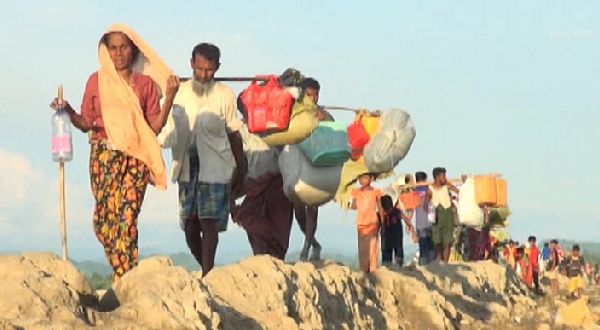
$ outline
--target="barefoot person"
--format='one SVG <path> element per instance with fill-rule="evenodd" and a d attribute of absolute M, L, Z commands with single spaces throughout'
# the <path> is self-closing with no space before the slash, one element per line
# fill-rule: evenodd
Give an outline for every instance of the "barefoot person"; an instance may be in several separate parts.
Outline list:
<path fill-rule="evenodd" d="M 516 256 L 515 258 L 518 268 L 519 275 L 522 279 L 525 284 L 531 289 L 532 288 L 533 274 L 533 269 L 529 257 L 526 253 L 524 247 L 518 247 L 516 252 Z"/>
<path fill-rule="evenodd" d="M 318 207 L 307 206 L 300 204 L 294 204 L 294 212 L 298 225 L 305 236 L 304 245 L 300 255 L 300 260 L 307 260 L 310 248 L 312 248 L 311 260 L 320 260 L 321 246 L 318 242 L 315 235 L 318 221 Z M 312 78 L 306 78 L 301 84 L 304 93 L 312 99 L 315 104 L 318 104 L 320 91 L 321 87 L 318 81 Z M 317 118 L 321 121 L 333 121 L 333 117 L 326 111 L 320 108 Z"/>
<path fill-rule="evenodd" d="M 557 249 L 558 241 L 554 239 L 550 241 L 549 248 L 550 252 L 548 258 L 548 263 L 546 268 L 547 276 L 550 282 L 550 285 L 553 295 L 557 295 L 559 292 L 558 271 L 560 264 L 560 258 Z"/>
<path fill-rule="evenodd" d="M 214 76 L 220 66 L 220 49 L 216 46 L 205 42 L 194 47 L 191 59 L 192 79 L 182 83 L 174 103 L 172 114 L 159 138 L 165 148 L 171 148 L 173 160 L 172 179 L 179 186 L 179 213 L 181 227 L 185 234 L 187 244 L 191 252 L 202 268 L 204 277 L 214 267 L 215 257 L 218 241 L 218 233 L 226 230 L 229 217 L 230 193 L 236 195 L 243 185 L 245 171 L 242 140 L 239 131 L 243 124 L 237 117 L 236 97 L 230 88 L 214 81 Z"/>
<path fill-rule="evenodd" d="M 458 189 L 447 182 L 446 175 L 446 168 L 433 168 L 433 173 L 434 182 L 429 188 L 423 208 L 426 212 L 430 201 L 431 201 L 435 209 L 436 215 L 436 220 L 432 227 L 432 238 L 436 251 L 436 257 L 438 261 L 449 262 L 451 247 L 454 240 L 455 219 L 453 206 L 450 193 L 452 191 L 458 193 Z"/>
<path fill-rule="evenodd" d="M 429 220 L 428 215 L 428 210 L 425 208 L 415 208 L 415 225 L 418 237 L 419 253 L 419 265 L 425 265 L 435 260 L 435 250 L 432 238 L 432 224 Z M 414 189 L 418 192 L 422 204 L 425 205 L 428 188 L 427 186 L 418 186 Z M 420 171 L 415 173 L 415 179 L 418 184 L 424 184 L 427 180 L 427 173 Z"/>
<path fill-rule="evenodd" d="M 245 195 L 241 204 L 237 206 L 235 195 L 230 198 L 232 220 L 237 224 L 243 227 L 246 233 L 254 255 L 267 255 L 284 260 L 288 250 L 291 230 L 293 222 L 293 205 L 286 196 L 283 189 L 283 178 L 278 167 L 278 159 L 280 152 L 280 147 L 266 145 L 259 136 L 249 132 L 245 124 L 240 130 L 243 142 L 244 152 L 247 162 L 247 173 L 245 183 Z M 247 123 L 247 112 L 240 97 L 238 97 L 238 109 L 244 117 L 244 123 Z"/>
<path fill-rule="evenodd" d="M 571 295 L 574 299 L 576 292 L 579 299 L 583 294 L 583 285 L 584 283 L 583 278 L 585 270 L 585 262 L 584 258 L 580 254 L 580 248 L 578 244 L 573 245 L 571 255 L 565 259 L 563 269 L 563 275 L 566 275 L 569 279 L 568 288 Z"/>
<path fill-rule="evenodd" d="M 516 261 L 515 261 L 517 246 L 515 246 L 515 242 L 511 239 L 508 244 L 505 248 L 503 252 L 504 257 L 508 265 L 514 270 L 516 269 Z"/>
<path fill-rule="evenodd" d="M 361 270 L 367 273 L 374 271 L 376 269 L 378 260 L 378 236 L 380 228 L 380 219 L 386 219 L 386 214 L 381 205 L 381 198 L 384 194 L 380 189 L 370 186 L 375 175 L 366 173 L 359 176 L 358 180 L 360 187 L 355 188 L 352 192 L 352 200 L 351 209 L 357 210 L 356 225 L 357 223 L 358 239 L 359 265 Z"/>
<path fill-rule="evenodd" d="M 539 278 L 539 272 L 540 268 L 539 261 L 539 249 L 537 245 L 537 238 L 534 236 L 529 236 L 528 241 L 530 247 L 528 255 L 531 262 L 532 268 L 532 277 L 533 285 L 535 289 L 536 293 L 540 291 Z"/>
<path fill-rule="evenodd" d="M 156 140 L 156 134 L 161 131 L 166 121 L 179 84 L 176 76 L 169 76 L 171 72 L 154 51 L 127 26 L 114 25 L 102 36 L 99 46 L 100 69 L 88 78 L 79 115 L 65 100 L 62 105 L 68 113 L 74 126 L 83 132 L 91 132 L 90 175 L 91 187 L 95 200 L 93 218 L 93 227 L 99 242 L 103 245 L 106 256 L 113 269 L 113 281 L 117 280 L 138 264 L 138 219 L 148 182 L 152 183 L 159 189 L 166 189 L 166 172 L 160 147 Z M 133 70 L 134 63 L 145 58 L 155 77 L 148 76 Z M 156 82 L 162 86 L 165 99 L 161 110 Z M 57 109 L 57 99 L 51 105 Z"/>

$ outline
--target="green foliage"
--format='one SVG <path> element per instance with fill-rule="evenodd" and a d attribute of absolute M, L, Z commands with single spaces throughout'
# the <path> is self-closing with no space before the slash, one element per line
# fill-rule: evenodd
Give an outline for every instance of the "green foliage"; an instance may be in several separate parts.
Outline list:
<path fill-rule="evenodd" d="M 106 290 L 110 288 L 112 283 L 112 280 L 110 275 L 104 275 L 97 273 L 93 273 L 92 275 L 88 277 L 89 280 L 91 285 L 94 290 Z"/>
<path fill-rule="evenodd" d="M 73 263 L 89 280 L 94 290 L 105 290 L 111 287 L 112 282 L 111 278 L 112 270 L 107 261 L 73 261 Z M 182 267 L 189 271 L 196 271 L 200 269 L 198 263 L 190 253 L 185 252 L 176 253 L 167 256 L 173 261 L 174 265 Z M 334 260 L 358 271 L 358 257 L 356 253 L 332 253 L 330 254 L 324 254 L 321 256 L 323 260 Z M 234 263 L 251 256 L 247 255 L 231 255 L 229 256 L 223 256 L 218 260 L 217 266 Z M 408 263 L 414 257 L 415 249 L 412 245 L 405 248 L 405 259 Z M 295 262 L 299 260 L 300 251 L 287 253 L 286 262 Z M 148 255 L 142 257 L 142 259 L 152 256 Z"/>

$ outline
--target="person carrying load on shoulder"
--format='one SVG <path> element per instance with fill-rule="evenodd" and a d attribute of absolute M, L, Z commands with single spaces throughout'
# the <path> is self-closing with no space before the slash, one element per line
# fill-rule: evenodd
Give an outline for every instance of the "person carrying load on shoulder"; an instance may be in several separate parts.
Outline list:
<path fill-rule="evenodd" d="M 178 79 L 154 51 L 130 28 L 121 24 L 114 24 L 101 38 L 98 48 L 100 69 L 89 77 L 85 89 L 81 106 L 81 113 L 77 113 L 66 100 L 62 105 L 69 115 L 74 126 L 84 133 L 89 133 L 91 147 L 89 168 L 91 188 L 94 196 L 93 227 L 97 238 L 103 246 L 105 254 L 113 270 L 112 278 L 115 282 L 138 264 L 138 220 L 148 183 L 155 185 L 157 189 L 166 190 L 166 171 L 161 150 L 156 138 L 166 122 L 171 110 L 171 105 L 179 87 Z M 55 99 L 50 105 L 57 110 L 59 102 Z M 142 70 L 137 69 L 140 62 L 146 62 Z M 162 108 L 159 103 L 161 93 L 164 97 Z"/>
<path fill-rule="evenodd" d="M 258 135 L 249 132 L 247 125 L 248 120 L 247 111 L 240 95 L 237 102 L 237 107 L 243 117 L 244 126 L 240 130 L 242 137 L 247 166 L 247 171 L 244 200 L 238 206 L 236 202 L 237 196 L 230 196 L 230 208 L 232 220 L 246 231 L 247 237 L 254 255 L 269 255 L 284 261 L 289 247 L 289 241 L 293 220 L 293 205 L 286 196 L 283 189 L 283 178 L 278 165 L 278 158 L 282 147 L 268 145 L 262 141 Z"/>
<path fill-rule="evenodd" d="M 377 267 L 378 259 L 378 236 L 380 228 L 380 219 L 385 219 L 386 213 L 381 204 L 381 199 L 383 192 L 379 189 L 371 186 L 371 183 L 375 176 L 370 173 L 365 173 L 358 176 L 359 187 L 353 189 L 351 209 L 357 210 L 357 215 L 356 220 L 358 235 L 359 264 L 361 270 L 367 273 L 374 271 Z"/>
<path fill-rule="evenodd" d="M 447 181 L 445 168 L 438 167 L 433 169 L 433 176 L 434 180 L 433 184 L 429 186 L 427 193 L 425 202 L 422 209 L 426 211 L 431 201 L 435 209 L 435 222 L 432 227 L 432 238 L 436 251 L 436 260 L 448 263 L 452 244 L 454 240 L 454 231 L 456 224 L 455 212 L 451 198 L 450 191 L 458 193 L 458 189 Z"/>
<path fill-rule="evenodd" d="M 298 224 L 302 232 L 305 236 L 304 245 L 300 255 L 300 260 L 308 260 L 308 254 L 310 249 L 312 248 L 311 260 L 320 260 L 320 256 L 322 248 L 316 238 L 316 233 L 318 221 L 318 207 L 308 206 L 300 204 L 294 204 L 294 214 Z M 314 103 L 318 104 L 321 87 L 318 81 L 313 78 L 305 78 L 300 84 L 304 94 L 311 98 Z M 334 121 L 334 119 L 329 112 L 319 107 L 315 116 L 321 121 Z"/>
<path fill-rule="evenodd" d="M 164 130 L 159 137 L 163 147 L 171 149 L 173 161 L 170 179 L 178 184 L 180 225 L 185 234 L 186 242 L 191 252 L 202 268 L 202 277 L 206 276 L 214 266 L 219 232 L 226 231 L 229 217 L 230 195 L 235 196 L 243 189 L 246 169 L 241 136 L 239 131 L 243 124 L 237 117 L 237 104 L 235 95 L 230 88 L 214 80 L 214 76 L 220 67 L 220 51 L 217 46 L 207 43 L 200 43 L 193 48 L 190 61 L 192 72 L 192 79 L 182 83 L 174 103 L 173 110 Z"/>

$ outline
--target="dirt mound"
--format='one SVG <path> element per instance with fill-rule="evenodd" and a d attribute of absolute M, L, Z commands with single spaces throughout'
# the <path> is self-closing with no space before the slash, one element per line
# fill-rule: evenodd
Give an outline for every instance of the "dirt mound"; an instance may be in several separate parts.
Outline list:
<path fill-rule="evenodd" d="M 503 325 L 515 315 L 520 315 L 535 307 L 535 303 L 513 273 L 492 263 L 457 264 L 445 265 L 433 264 L 427 267 L 382 268 L 367 276 L 330 261 L 290 265 L 268 257 L 253 257 L 236 264 L 217 268 L 202 281 L 182 268 L 174 266 L 168 258 L 157 257 L 142 261 L 139 267 L 125 275 L 99 302 L 90 297 L 92 289 L 84 276 L 70 264 L 51 254 L 4 255 L 0 261 L 0 314 L 0 329 L 97 329 L 101 330 L 170 329 L 176 330 L 211 329 L 454 329 L 485 324 Z"/>
<path fill-rule="evenodd" d="M 69 262 L 58 259 L 56 255 L 49 253 L 25 253 L 21 255 L 0 255 L 0 317 L 4 319 L 0 323 L 0 329 L 35 329 L 39 328 L 50 329 L 59 329 L 62 325 L 66 329 L 82 327 L 86 325 L 84 304 L 93 300 L 93 291 L 89 283 L 82 273 Z"/>

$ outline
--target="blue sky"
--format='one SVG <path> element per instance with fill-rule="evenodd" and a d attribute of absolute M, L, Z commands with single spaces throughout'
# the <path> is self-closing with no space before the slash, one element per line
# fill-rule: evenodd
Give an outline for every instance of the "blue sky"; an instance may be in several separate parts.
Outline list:
<path fill-rule="evenodd" d="M 3 102 L 0 153 L 0 251 L 31 250 L 60 251 L 57 166 L 50 157 L 51 111 L 48 106 L 59 84 L 64 84 L 65 98 L 78 108 L 87 77 L 98 68 L 96 45 L 103 31 L 115 21 L 131 25 L 179 75 L 189 75 L 188 59 L 193 45 L 205 41 L 219 45 L 223 53 L 221 75 L 249 75 L 281 72 L 291 66 L 319 79 L 322 85 L 321 103 L 376 109 L 404 108 L 412 115 L 418 133 L 410 153 L 397 169 L 397 173 L 431 169 L 439 165 L 447 167 L 451 176 L 485 172 L 502 173 L 509 183 L 509 202 L 513 211 L 510 230 L 518 240 L 532 234 L 589 240 L 598 239 L 598 232 L 588 229 L 600 219 L 599 195 L 593 179 L 600 164 L 596 126 L 600 121 L 600 24 L 597 19 L 600 1 L 559 2 L 406 1 L 372 1 L 365 5 L 343 1 L 312 1 L 268 3 L 240 1 L 192 3 L 188 2 L 143 1 L 144 5 L 118 1 L 51 1 L 24 0 L 4 3 L 0 16 L 4 46 L 0 54 L 0 98 Z M 67 165 L 67 204 L 70 254 L 75 258 L 101 259 L 104 255 L 91 230 L 91 199 L 87 171 L 89 148 L 84 134 L 74 134 L 75 160 Z M 140 220 L 140 245 L 143 252 L 187 250 L 177 222 L 175 185 L 163 193 L 150 188 Z M 323 207 L 318 234 L 326 251 L 355 253 L 356 236 L 352 213 L 343 213 L 336 204 Z M 230 231 L 222 235 L 219 255 L 251 253 L 243 231 L 232 224 Z M 299 250 L 302 238 L 295 227 L 290 251 Z M 337 114 L 336 119 L 351 122 L 350 114 Z M 230 85 L 238 92 L 246 86 L 238 83 Z"/>

